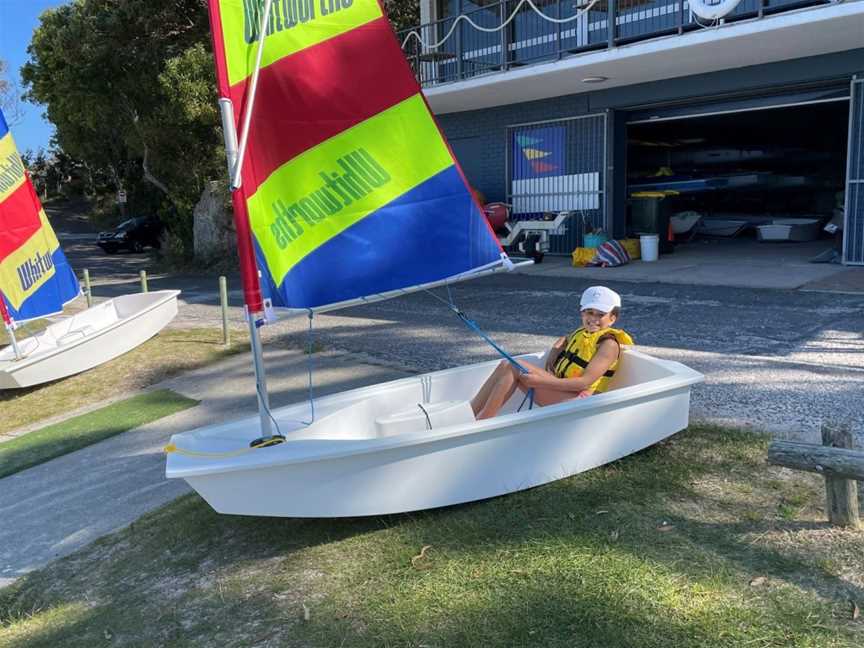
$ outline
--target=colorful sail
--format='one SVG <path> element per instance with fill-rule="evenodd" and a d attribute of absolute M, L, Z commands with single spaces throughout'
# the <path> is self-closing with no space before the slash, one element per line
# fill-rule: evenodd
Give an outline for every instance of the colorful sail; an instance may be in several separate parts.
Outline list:
<path fill-rule="evenodd" d="M 2 111 L 0 111 L 0 293 L 6 307 L 4 315 L 19 322 L 61 312 L 64 304 L 76 297 L 80 291 L 79 283 L 70 267 L 42 208 L 15 144 Z"/>
<path fill-rule="evenodd" d="M 437 125 L 377 0 L 273 0 L 265 32 L 263 54 L 242 177 L 243 207 L 248 214 L 262 288 L 277 306 L 310 308 L 443 279 L 499 262 L 502 251 Z M 209 0 L 220 95 L 232 100 L 239 132 L 260 40 L 259 27 L 265 0 Z"/>

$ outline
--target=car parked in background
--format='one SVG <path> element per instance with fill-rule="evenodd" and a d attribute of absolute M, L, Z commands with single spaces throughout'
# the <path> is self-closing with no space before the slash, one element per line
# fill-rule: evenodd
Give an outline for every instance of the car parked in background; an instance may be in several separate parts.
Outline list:
<path fill-rule="evenodd" d="M 99 232 L 97 240 L 97 245 L 108 254 L 114 254 L 123 248 L 134 252 L 141 252 L 145 247 L 150 246 L 156 248 L 160 248 L 160 239 L 164 226 L 158 218 L 147 216 L 143 217 L 134 217 L 120 223 L 114 230 Z"/>

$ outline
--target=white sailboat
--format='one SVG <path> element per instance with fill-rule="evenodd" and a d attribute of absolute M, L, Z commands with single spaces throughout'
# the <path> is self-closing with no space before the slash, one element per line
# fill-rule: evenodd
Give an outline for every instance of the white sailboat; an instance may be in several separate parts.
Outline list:
<path fill-rule="evenodd" d="M 690 387 L 703 377 L 689 368 L 629 349 L 624 352 L 608 393 L 519 412 L 522 394 L 517 392 L 495 419 L 475 420 L 469 401 L 497 365 L 496 361 L 450 369 L 340 393 L 270 411 L 258 330 L 265 323 L 263 291 L 276 307 L 313 318 L 318 313 L 474 278 L 511 267 L 440 133 L 377 0 L 343 1 L 338 12 L 284 17 L 271 1 L 209 0 L 240 253 L 259 404 L 258 416 L 176 434 L 167 447 L 166 477 L 185 479 L 216 510 L 224 513 L 300 517 L 339 517 L 396 513 L 450 505 L 510 493 L 572 475 L 631 454 L 688 426 Z M 543 364 L 543 353 L 517 357 L 514 362 Z"/>
<path fill-rule="evenodd" d="M 177 312 L 177 290 L 126 295 L 106 301 L 53 324 L 38 334 L 22 339 L 16 337 L 17 324 L 61 313 L 65 305 L 80 295 L 80 286 L 46 217 L 19 155 L 4 117 L 0 111 L 0 313 L 10 338 L 10 345 L 0 349 L 0 389 L 24 388 L 63 378 L 97 366 L 134 348 L 153 336 L 172 320 Z"/>

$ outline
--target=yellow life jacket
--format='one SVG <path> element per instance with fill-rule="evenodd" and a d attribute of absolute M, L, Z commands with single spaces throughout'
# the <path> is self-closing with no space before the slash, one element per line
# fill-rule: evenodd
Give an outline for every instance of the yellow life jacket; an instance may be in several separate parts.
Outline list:
<path fill-rule="evenodd" d="M 596 352 L 601 340 L 607 337 L 613 337 L 621 345 L 632 345 L 633 341 L 630 335 L 623 330 L 611 328 L 605 328 L 589 334 L 584 328 L 579 328 L 568 336 L 565 341 L 565 345 L 554 365 L 553 372 L 558 378 L 569 378 L 581 376 Z M 595 393 L 600 393 L 606 391 L 618 365 L 617 359 L 604 374 L 588 388 Z"/>

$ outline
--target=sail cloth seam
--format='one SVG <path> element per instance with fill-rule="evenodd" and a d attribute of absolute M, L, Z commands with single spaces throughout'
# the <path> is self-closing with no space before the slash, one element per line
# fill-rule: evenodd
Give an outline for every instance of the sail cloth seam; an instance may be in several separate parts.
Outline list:
<path fill-rule="evenodd" d="M 249 47 L 252 43 L 267 41 L 261 65 L 265 68 L 283 57 L 292 55 L 344 33 L 360 28 L 384 16 L 378 2 L 362 2 L 355 0 L 345 6 L 341 3 L 334 3 L 334 10 L 323 14 L 318 0 L 280 0 L 271 8 L 270 12 L 261 14 L 261 20 L 255 20 L 260 4 L 251 0 L 245 0 L 230 7 L 220 4 L 220 16 L 225 43 L 226 63 L 226 72 L 230 86 L 248 76 L 248 71 L 251 66 Z M 267 29 L 256 33 L 249 31 L 251 24 L 259 28 L 266 21 Z"/>
<path fill-rule="evenodd" d="M 275 284 L 279 285 L 289 270 L 309 253 L 355 224 L 453 165 L 453 160 L 442 140 L 430 145 L 431 135 L 438 135 L 431 120 L 419 121 L 427 109 L 418 94 L 409 98 L 306 151 L 273 172 L 248 199 L 251 213 L 257 214 L 251 220 L 252 229 L 266 258 Z M 390 153 L 391 149 L 411 152 L 419 156 L 412 165 L 403 165 Z M 317 169 L 317 175 L 309 175 L 306 183 L 289 184 L 288 179 L 297 177 L 297 169 Z M 323 212 L 316 208 L 309 196 L 322 192 L 330 208 Z M 389 128 L 393 118 L 417 125 L 407 133 Z M 275 255 L 277 246 L 282 252 Z"/>
<path fill-rule="evenodd" d="M 533 11 L 545 21 L 556 24 L 565 24 L 577 20 L 593 8 L 599 0 L 593 0 L 587 5 L 572 16 L 562 19 L 553 18 L 543 13 L 532 0 L 522 0 L 516 7 L 511 14 L 499 27 L 487 28 L 477 24 L 471 18 L 464 14 L 457 17 L 447 34 L 439 41 L 434 44 L 426 43 L 416 30 L 412 30 L 405 38 L 401 45 L 403 50 L 412 36 L 424 47 L 428 49 L 434 49 L 447 42 L 460 22 L 466 22 L 477 30 L 486 33 L 493 33 L 503 30 L 514 20 L 517 14 L 525 4 L 529 5 Z"/>
<path fill-rule="evenodd" d="M 383 17 L 362 29 L 344 33 L 290 56 L 284 57 L 261 69 L 256 95 L 254 125 L 250 132 L 243 178 L 246 194 L 253 195 L 256 188 L 284 163 L 346 130 L 417 94 L 419 87 L 413 75 L 404 73 L 405 60 L 397 42 L 389 37 L 391 27 Z M 344 61 L 362 60 L 364 64 L 351 69 L 351 74 L 338 76 L 337 86 L 341 95 L 351 97 L 351 111 L 338 110 L 339 102 L 328 102 L 334 109 L 322 120 L 320 76 L 317 71 L 329 72 L 340 69 Z M 230 87 L 230 96 L 240 100 L 248 94 L 248 79 Z M 254 160 L 254 169 L 248 162 Z"/>

